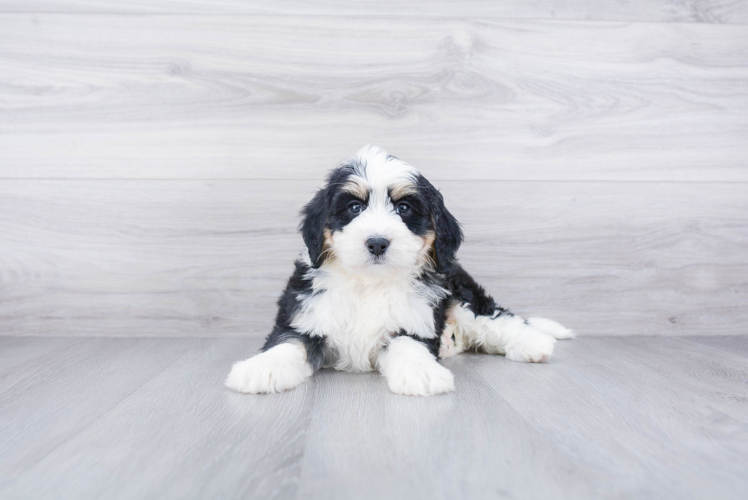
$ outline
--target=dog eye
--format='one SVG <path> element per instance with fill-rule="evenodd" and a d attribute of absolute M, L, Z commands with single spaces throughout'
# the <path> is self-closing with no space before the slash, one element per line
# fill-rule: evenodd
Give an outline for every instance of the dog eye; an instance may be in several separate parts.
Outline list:
<path fill-rule="evenodd" d="M 407 214 L 410 210 L 410 206 L 406 203 L 399 203 L 396 208 L 396 212 L 401 215 Z"/>
<path fill-rule="evenodd" d="M 349 204 L 348 208 L 351 213 L 355 214 L 359 214 L 362 210 L 362 206 L 360 202 L 354 201 Z"/>

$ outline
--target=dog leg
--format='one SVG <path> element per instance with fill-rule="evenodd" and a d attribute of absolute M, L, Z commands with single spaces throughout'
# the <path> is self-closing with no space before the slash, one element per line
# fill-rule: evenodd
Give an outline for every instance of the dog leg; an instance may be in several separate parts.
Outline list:
<path fill-rule="evenodd" d="M 459 343 L 467 349 L 474 349 L 480 352 L 505 355 L 510 360 L 522 362 L 547 362 L 553 352 L 556 339 L 573 338 L 575 333 L 552 320 L 541 318 L 534 318 L 527 320 L 503 310 L 498 310 L 492 315 L 475 315 L 466 304 L 454 305 L 448 312 L 447 325 L 455 335 Z"/>
<path fill-rule="evenodd" d="M 450 392 L 454 390 L 454 378 L 452 373 L 438 363 L 435 357 L 424 344 L 408 336 L 399 336 L 392 339 L 385 350 L 380 353 L 378 360 L 378 366 L 380 373 L 385 376 L 390 390 L 397 394 L 417 396 L 428 396 Z"/>
<path fill-rule="evenodd" d="M 255 394 L 266 393 L 275 393 L 293 389 L 313 374 L 313 368 L 307 360 L 307 353 L 305 347 L 299 342 L 287 342 L 276 345 L 248 359 L 234 364 L 225 382 L 226 387 L 238 392 Z"/>
<path fill-rule="evenodd" d="M 480 324 L 479 333 L 480 337 L 478 344 L 484 352 L 495 354 L 503 354 L 512 361 L 527 362 L 547 362 L 554 351 L 555 338 L 531 326 L 520 316 L 505 314 L 495 318 L 483 317 L 476 318 Z"/>
<path fill-rule="evenodd" d="M 455 336 L 455 345 L 462 345 L 466 349 L 471 349 L 494 354 L 504 354 L 509 360 L 525 362 L 543 362 L 548 360 L 552 354 L 556 339 L 566 339 L 575 337 L 574 332 L 551 320 L 543 318 L 532 318 L 527 321 L 496 305 L 492 297 L 458 264 L 454 264 L 447 275 L 454 302 L 447 312 L 445 331 Z"/>

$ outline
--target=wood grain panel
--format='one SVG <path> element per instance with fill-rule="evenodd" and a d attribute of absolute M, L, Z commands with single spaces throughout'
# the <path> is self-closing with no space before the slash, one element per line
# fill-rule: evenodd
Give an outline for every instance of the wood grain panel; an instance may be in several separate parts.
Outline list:
<path fill-rule="evenodd" d="M 416 0 L 407 2 L 362 0 L 351 2 L 328 0 L 303 1 L 297 0 L 280 2 L 269 0 L 252 1 L 236 0 L 114 0 L 4 0 L 0 5 L 0 12 L 123 13 L 269 14 L 282 15 L 387 16 L 446 17 L 454 18 L 475 17 L 479 18 L 492 17 L 593 20 L 725 23 L 748 23 L 748 6 L 744 0 L 712 0 L 708 2 L 693 2 L 685 0 L 588 0 L 584 1 L 572 0 L 497 1 L 491 0 Z"/>
<path fill-rule="evenodd" d="M 366 143 L 377 143 L 439 179 L 748 181 L 748 40 L 743 26 L 724 25 L 362 18 L 229 16 L 5 15 L 0 16 L 0 178 L 316 178 Z"/>
<path fill-rule="evenodd" d="M 275 302 L 303 245 L 296 231 L 297 213 L 319 184 L 309 181 L 233 181 L 3 181 L 0 185 L 0 232 L 3 236 L 0 269 L 0 331 L 11 335 L 264 336 L 271 328 Z M 748 227 L 745 222 L 748 200 L 746 184 L 514 182 L 443 182 L 439 184 L 452 211 L 464 225 L 466 241 L 459 254 L 464 266 L 492 292 L 498 302 L 521 314 L 553 317 L 585 335 L 626 335 L 745 334 L 748 323 Z"/>

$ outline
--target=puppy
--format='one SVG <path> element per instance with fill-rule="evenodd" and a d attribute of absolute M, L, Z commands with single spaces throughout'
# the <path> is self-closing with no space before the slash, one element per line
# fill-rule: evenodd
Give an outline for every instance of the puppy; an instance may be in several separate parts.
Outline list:
<path fill-rule="evenodd" d="M 404 395 L 427 396 L 454 391 L 454 375 L 437 361 L 467 350 L 504 355 L 510 360 L 524 362 L 545 362 L 551 357 L 556 339 L 572 338 L 575 333 L 553 321 L 540 318 L 523 319 L 496 304 L 459 264 L 455 255 L 463 239 L 460 225 L 444 205 L 442 195 L 415 168 L 376 147 L 363 147 L 356 156 L 330 173 L 326 184 L 302 210 L 301 232 L 308 251 L 295 263 L 295 269 L 279 301 L 275 325 L 259 354 L 234 364 L 225 383 L 228 388 L 245 393 L 276 393 L 294 388 L 322 367 L 358 372 L 377 370 L 385 377 L 391 392 Z"/>

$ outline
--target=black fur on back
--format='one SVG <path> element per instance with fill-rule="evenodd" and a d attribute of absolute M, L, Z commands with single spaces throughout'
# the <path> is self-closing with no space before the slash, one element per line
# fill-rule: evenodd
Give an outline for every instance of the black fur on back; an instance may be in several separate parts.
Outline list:
<path fill-rule="evenodd" d="M 466 304 L 469 309 L 476 315 L 494 316 L 511 315 L 508 310 L 496 304 L 494 300 L 457 262 L 453 262 L 449 268 L 444 271 L 446 281 L 448 288 L 451 293 L 454 300 L 461 304 Z"/>
<path fill-rule="evenodd" d="M 417 279 L 427 285 L 444 287 L 451 293 L 433 306 L 435 334 L 434 339 L 424 339 L 416 337 L 404 331 L 398 332 L 397 336 L 407 335 L 423 343 L 435 357 L 438 357 L 441 344 L 441 339 L 446 323 L 447 313 L 450 307 L 455 304 L 464 305 L 477 316 L 488 316 L 493 318 L 506 315 L 513 316 L 507 309 L 497 305 L 494 300 L 454 259 L 443 272 L 425 272 Z"/>

